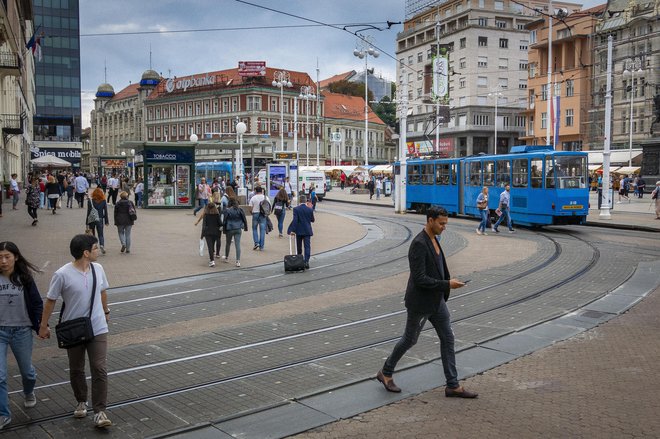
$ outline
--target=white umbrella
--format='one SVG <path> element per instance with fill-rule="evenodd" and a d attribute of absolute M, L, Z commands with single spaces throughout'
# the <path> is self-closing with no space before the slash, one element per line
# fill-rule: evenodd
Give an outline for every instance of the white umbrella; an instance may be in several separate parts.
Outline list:
<path fill-rule="evenodd" d="M 31 160 L 31 163 L 38 167 L 71 167 L 72 165 L 71 163 L 63 159 L 61 159 L 52 155 L 45 155 Z"/>

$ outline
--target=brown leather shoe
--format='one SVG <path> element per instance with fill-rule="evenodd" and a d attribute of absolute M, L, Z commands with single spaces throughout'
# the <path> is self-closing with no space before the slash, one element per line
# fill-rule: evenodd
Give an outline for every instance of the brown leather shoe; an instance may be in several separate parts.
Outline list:
<path fill-rule="evenodd" d="M 470 398 L 477 398 L 478 396 L 477 392 L 472 392 L 465 389 L 461 386 L 457 388 L 453 389 L 446 387 L 445 390 L 445 397 Z"/>
<path fill-rule="evenodd" d="M 387 391 L 397 393 L 401 392 L 401 389 L 396 385 L 391 377 L 386 377 L 383 373 L 381 369 L 378 373 L 376 377 L 378 381 L 382 383 Z"/>

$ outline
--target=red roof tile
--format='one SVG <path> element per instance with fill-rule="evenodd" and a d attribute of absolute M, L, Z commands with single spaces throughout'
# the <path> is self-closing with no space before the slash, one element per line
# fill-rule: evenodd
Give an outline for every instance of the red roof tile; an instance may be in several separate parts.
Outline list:
<path fill-rule="evenodd" d="M 115 94 L 111 100 L 114 101 L 123 99 L 135 96 L 137 96 L 138 92 L 139 83 L 135 83 L 128 86 L 119 92 Z"/>
<path fill-rule="evenodd" d="M 356 75 L 356 71 L 355 70 L 351 70 L 351 71 L 335 75 L 329 78 L 322 80 L 321 80 L 319 84 L 321 89 L 325 89 L 326 88 L 331 84 L 342 80 L 346 80 L 355 75 Z"/>
<path fill-rule="evenodd" d="M 324 106 L 325 110 L 324 115 L 326 119 L 345 119 L 357 121 L 364 121 L 364 107 L 365 103 L 364 98 L 360 97 L 346 95 L 324 91 L 322 94 L 324 98 Z M 386 125 L 369 107 L 368 114 L 369 122 L 379 124 Z"/>

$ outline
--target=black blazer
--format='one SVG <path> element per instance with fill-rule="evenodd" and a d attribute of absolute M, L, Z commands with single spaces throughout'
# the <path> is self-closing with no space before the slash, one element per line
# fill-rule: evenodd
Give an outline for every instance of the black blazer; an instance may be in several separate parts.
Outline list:
<path fill-rule="evenodd" d="M 443 297 L 447 302 L 450 292 L 449 280 L 450 275 L 441 246 L 440 251 L 441 266 L 439 265 L 432 242 L 426 231 L 422 230 L 413 240 L 410 246 L 408 254 L 410 273 L 405 296 L 405 305 L 408 310 L 418 313 L 432 313 L 437 310 Z"/>

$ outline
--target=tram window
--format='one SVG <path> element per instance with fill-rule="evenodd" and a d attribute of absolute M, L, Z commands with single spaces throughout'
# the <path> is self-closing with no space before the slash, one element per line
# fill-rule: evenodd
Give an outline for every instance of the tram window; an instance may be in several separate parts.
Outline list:
<path fill-rule="evenodd" d="M 451 166 L 451 184 L 453 185 L 457 185 L 458 165 L 457 163 L 452 163 Z"/>
<path fill-rule="evenodd" d="M 440 163 L 436 165 L 436 184 L 441 185 L 449 185 L 449 175 L 450 163 Z"/>
<path fill-rule="evenodd" d="M 519 187 L 526 188 L 528 185 L 527 179 L 528 179 L 528 159 L 517 159 L 513 161 L 513 187 Z"/>
<path fill-rule="evenodd" d="M 496 172 L 497 186 L 502 187 L 510 184 L 510 162 L 507 160 L 499 160 L 495 163 L 497 164 Z"/>
<path fill-rule="evenodd" d="M 408 184 L 411 185 L 415 185 L 420 184 L 420 171 L 421 165 L 410 165 L 407 167 L 408 179 Z"/>
<path fill-rule="evenodd" d="M 473 161 L 475 162 L 470 162 L 469 169 L 469 186 L 481 186 L 481 162 L 477 161 Z"/>
<path fill-rule="evenodd" d="M 555 160 L 555 170 L 557 177 L 558 185 L 560 189 L 583 189 L 587 187 L 586 176 L 586 157 L 570 156 L 558 156 Z"/>
<path fill-rule="evenodd" d="M 495 182 L 494 178 L 495 172 L 495 163 L 492 161 L 484 161 L 483 166 L 484 186 L 494 186 Z"/>
<path fill-rule="evenodd" d="M 423 164 L 425 165 L 421 165 L 421 183 L 424 184 L 433 184 L 434 182 L 434 165 L 432 164 Z"/>
<path fill-rule="evenodd" d="M 546 178 L 546 188 L 555 188 L 554 167 L 554 166 L 552 158 L 546 158 L 545 174 Z"/>
<path fill-rule="evenodd" d="M 542 170 L 543 160 L 539 158 L 534 158 L 530 160 L 531 164 L 531 188 L 542 188 Z"/>

